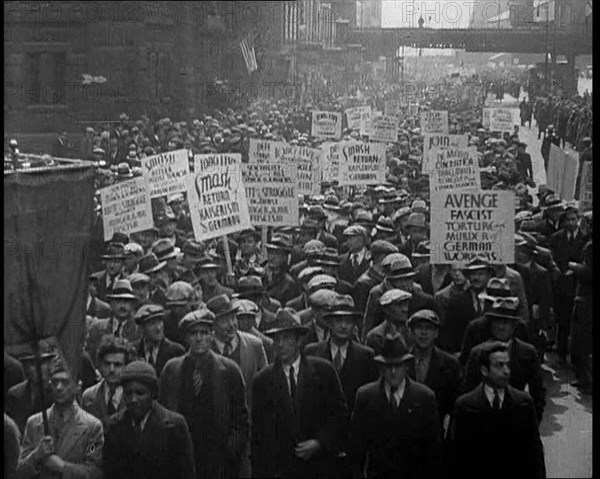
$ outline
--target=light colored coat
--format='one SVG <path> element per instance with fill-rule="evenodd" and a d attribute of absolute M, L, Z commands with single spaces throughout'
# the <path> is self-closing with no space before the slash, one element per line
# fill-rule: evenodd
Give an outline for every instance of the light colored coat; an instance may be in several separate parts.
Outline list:
<path fill-rule="evenodd" d="M 55 453 L 66 462 L 62 479 L 102 479 L 102 452 L 104 441 L 102 422 L 82 409 L 74 403 L 74 415 L 64 429 L 64 433 L 58 442 L 55 442 Z M 33 415 L 28 419 L 25 429 L 17 472 L 18 477 L 47 479 L 59 477 L 58 475 L 42 467 L 41 471 L 34 462 L 32 454 L 45 435 L 43 425 L 42 412 Z M 49 425 L 52 431 L 52 425 L 56 420 L 55 406 L 53 405 L 47 411 Z"/>

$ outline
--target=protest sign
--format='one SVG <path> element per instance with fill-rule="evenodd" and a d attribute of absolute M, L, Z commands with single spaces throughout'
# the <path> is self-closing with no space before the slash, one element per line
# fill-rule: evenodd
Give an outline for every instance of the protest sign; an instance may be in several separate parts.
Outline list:
<path fill-rule="evenodd" d="M 451 264 L 464 265 L 476 257 L 481 257 L 492 264 L 513 264 L 515 260 L 514 253 L 514 221 L 515 207 L 514 192 L 498 190 L 456 190 L 433 192 L 431 196 L 431 264 Z"/>
<path fill-rule="evenodd" d="M 361 120 L 363 109 L 368 108 L 363 106 L 360 106 L 351 108 L 345 110 L 345 113 L 347 121 L 347 128 L 354 130 L 359 131 L 361 126 Z"/>
<path fill-rule="evenodd" d="M 483 117 L 482 122 L 484 127 L 488 128 L 492 131 L 506 132 L 507 131 L 512 133 L 514 129 L 514 125 L 520 125 L 520 112 L 518 108 L 505 108 L 496 107 L 492 108 L 483 108 Z"/>
<path fill-rule="evenodd" d="M 149 229 L 154 226 L 152 214 L 150 188 L 147 178 L 139 177 L 133 179 L 117 183 L 99 190 L 101 199 L 104 236 L 105 241 L 110 240 L 115 232 L 129 234 Z"/>
<path fill-rule="evenodd" d="M 350 141 L 341 143 L 341 151 L 339 167 L 340 176 L 339 183 L 341 186 L 348 185 L 366 185 L 376 183 L 383 183 L 385 180 L 385 145 L 381 143 L 367 143 Z"/>
<path fill-rule="evenodd" d="M 424 134 L 423 147 L 423 155 L 422 172 L 429 172 L 433 170 L 433 165 L 435 161 L 435 157 L 429 153 L 436 148 L 440 149 L 457 148 L 467 148 L 468 142 L 468 135 L 440 134 Z"/>
<path fill-rule="evenodd" d="M 251 138 L 249 142 L 249 150 L 248 154 L 250 163 L 274 163 L 276 158 L 275 153 L 276 149 L 283 147 L 285 143 L 281 141 L 264 140 Z"/>
<path fill-rule="evenodd" d="M 188 199 L 192 224 L 195 238 L 199 241 L 203 241 L 244 230 L 251 227 L 243 182 L 241 172 L 241 153 L 223 153 L 221 154 L 199 154 L 194 156 L 194 172 L 188 184 Z"/>
<path fill-rule="evenodd" d="M 360 134 L 368 136 L 370 134 L 372 117 L 373 117 L 371 105 L 362 107 L 361 116 L 360 130 Z"/>
<path fill-rule="evenodd" d="M 422 133 L 448 133 L 448 110 L 430 110 L 421 112 L 420 117 L 420 125 Z"/>
<path fill-rule="evenodd" d="M 460 189 L 464 190 L 472 188 L 477 189 L 481 188 L 480 170 L 478 160 L 476 147 L 470 147 L 468 148 L 434 149 L 430 151 L 430 156 L 433 157 L 433 169 L 430 174 L 430 192 L 450 190 Z"/>
<path fill-rule="evenodd" d="M 296 165 L 298 172 L 297 178 L 298 180 L 298 190 L 297 194 L 310 195 L 318 193 L 320 189 L 320 184 L 321 174 L 320 170 L 321 166 L 321 149 L 294 145 L 284 144 L 280 147 L 275 148 L 275 157 L 277 162 L 283 161 L 292 165 Z"/>
<path fill-rule="evenodd" d="M 388 143 L 396 142 L 398 139 L 398 118 L 394 116 L 381 116 L 373 118 L 370 139 L 373 141 Z"/>
<path fill-rule="evenodd" d="M 151 198 L 166 196 L 187 191 L 188 178 L 190 173 L 188 153 L 188 149 L 179 149 L 181 150 L 172 151 L 150 156 L 141 160 L 142 176 L 147 178 L 150 188 Z"/>
<path fill-rule="evenodd" d="M 585 161 L 582 166 L 579 190 L 579 211 L 584 212 L 592 210 L 593 204 L 593 165 L 591 161 Z"/>
<path fill-rule="evenodd" d="M 298 195 L 298 170 L 296 166 L 285 161 L 279 161 L 275 163 L 244 164 L 242 170 L 251 224 L 258 226 L 297 226 L 299 222 Z"/>
<path fill-rule="evenodd" d="M 339 167 L 341 144 L 340 142 L 328 142 L 321 145 L 322 158 L 321 181 L 339 181 Z"/>
<path fill-rule="evenodd" d="M 315 138 L 321 138 L 333 140 L 338 140 L 341 138 L 342 126 L 342 115 L 340 112 L 320 111 L 313 110 L 312 113 L 311 136 Z"/>

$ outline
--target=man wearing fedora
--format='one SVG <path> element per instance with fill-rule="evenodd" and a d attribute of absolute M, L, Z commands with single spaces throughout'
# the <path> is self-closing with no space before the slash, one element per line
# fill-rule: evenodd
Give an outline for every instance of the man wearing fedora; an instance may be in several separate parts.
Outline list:
<path fill-rule="evenodd" d="M 306 333 L 302 339 L 303 348 L 307 344 L 320 342 L 328 340 L 330 332 L 328 322 L 323 318 L 335 301 L 338 293 L 334 291 L 333 286 L 329 286 L 322 284 L 315 288 L 309 297 L 309 308 L 298 313 L 301 323 L 307 327 Z M 330 279 L 330 284 L 333 284 L 334 279 L 325 275 L 320 275 Z"/>
<path fill-rule="evenodd" d="M 482 477 L 482 471 L 485 471 L 485 477 L 502 478 L 518 475 L 522 477 L 541 479 L 546 479 L 543 445 L 540 438 L 534 402 L 530 395 L 510 385 L 511 367 L 510 347 L 498 342 L 489 342 L 481 351 L 479 359 L 479 385 L 457 399 L 450 429 L 450 468 L 453 477 L 473 479 Z"/>
<path fill-rule="evenodd" d="M 308 298 L 312 292 L 309 288 L 309 284 L 315 276 L 324 274 L 324 269 L 320 266 L 307 266 L 301 270 L 297 276 L 297 280 L 301 285 L 304 293 L 289 301 L 285 306 L 293 309 L 297 311 L 301 311 L 309 307 Z"/>
<path fill-rule="evenodd" d="M 106 252 L 101 257 L 104 263 L 105 270 L 100 271 L 92 274 L 96 278 L 96 294 L 99 299 L 103 301 L 107 301 L 107 296 L 113 289 L 117 280 L 123 279 L 123 272 L 125 256 L 125 248 L 123 243 L 109 243 Z"/>
<path fill-rule="evenodd" d="M 191 284 L 197 278 L 194 272 L 198 264 L 204 256 L 206 249 L 206 247 L 203 242 L 198 241 L 194 239 L 187 239 L 181 248 L 183 255 L 181 259 L 181 263 L 177 268 L 175 274 L 175 281 L 185 281 Z"/>
<path fill-rule="evenodd" d="M 302 289 L 299 283 L 294 280 L 288 272 L 288 265 L 292 244 L 291 238 L 287 235 L 279 234 L 272 237 L 270 242 L 266 244 L 268 257 L 267 268 L 267 280 L 265 287 L 270 297 L 278 300 L 281 304 L 285 304 L 302 293 Z"/>
<path fill-rule="evenodd" d="M 409 319 L 407 324 L 410 332 L 412 348 L 414 359 L 409 368 L 409 374 L 411 378 L 429 387 L 436 395 L 440 425 L 443 429 L 445 419 L 453 413 L 454 403 L 458 397 L 462 386 L 461 368 L 458 359 L 434 345 L 439 334 L 440 322 L 438 315 L 434 311 L 425 309 L 415 312 Z"/>
<path fill-rule="evenodd" d="M 88 479 L 99 479 L 103 478 L 102 465 L 102 452 L 104 440 L 102 423 L 98 419 L 82 410 L 76 401 L 77 389 L 76 381 L 63 358 L 55 357 L 52 362 L 49 373 L 53 405 L 47 410 L 48 426 L 48 433 L 45 432 L 42 412 L 38 412 L 27 419 L 17 471 L 18 477 L 26 478 L 49 477 L 76 477 Z"/>
<path fill-rule="evenodd" d="M 301 253 L 302 260 L 291 266 L 289 271 L 293 278 L 298 278 L 300 273 L 308 267 L 314 267 L 316 259 L 320 257 L 325 251 L 325 245 L 319 240 L 312 239 L 307 241 L 302 248 Z"/>
<path fill-rule="evenodd" d="M 449 266 L 444 264 L 430 264 L 430 250 L 431 246 L 429 241 L 423 241 L 417 247 L 412 256 L 414 265 L 416 269 L 416 275 L 414 281 L 419 284 L 424 292 L 431 295 L 435 298 L 435 294 L 450 284 L 452 280 L 449 270 Z"/>
<path fill-rule="evenodd" d="M 492 305 L 491 309 L 487 314 L 490 323 L 491 341 L 500 341 L 507 344 L 510 360 L 510 375 L 509 384 L 514 388 L 524 391 L 527 386 L 535 407 L 538 425 L 541 421 L 545 402 L 545 390 L 542 379 L 540 362 L 535 348 L 530 344 L 515 337 L 515 330 L 519 318 L 516 314 L 518 300 L 514 298 L 498 298 Z M 487 344 L 483 343 L 472 349 L 465 370 L 464 391 L 471 391 L 479 382 L 480 357 Z"/>
<path fill-rule="evenodd" d="M 134 361 L 123 368 L 120 381 L 123 391 L 125 407 L 109 420 L 106 427 L 103 461 L 105 478 L 142 479 L 168 479 L 173 478 L 196 479 L 192 440 L 187 423 L 182 415 L 164 407 L 156 401 L 158 382 L 154 368 L 145 361 Z"/>
<path fill-rule="evenodd" d="M 146 275 L 150 278 L 150 282 L 149 286 L 150 290 L 150 294 L 149 298 L 151 302 L 158 304 L 162 306 L 166 306 L 166 298 L 165 294 L 171 283 L 171 279 L 166 269 L 166 261 L 159 261 L 157 257 L 154 253 L 150 252 L 142 257 L 139 262 L 139 268 L 141 273 Z"/>
<path fill-rule="evenodd" d="M 318 477 L 336 477 L 336 458 L 349 413 L 337 373 L 331 363 L 321 358 L 304 356 L 301 352 L 302 336 L 306 331 L 295 311 L 284 307 L 278 312 L 275 324 L 265 333 L 273 338 L 276 357 L 274 362 L 259 372 L 254 379 L 252 391 L 252 469 L 254 477 L 279 477 L 283 478 Z"/>
<path fill-rule="evenodd" d="M 97 297 L 97 287 L 99 276 L 92 274 L 89 276 L 88 293 L 86 303 L 86 315 L 96 318 L 106 318 L 110 316 L 110 305 Z"/>
<path fill-rule="evenodd" d="M 249 270 L 253 274 L 239 278 L 237 286 L 237 292 L 232 296 L 253 301 L 260 309 L 259 317 L 257 317 L 257 328 L 264 330 L 261 325 L 263 315 L 267 322 L 274 320 L 274 313 L 280 309 L 282 305 L 279 301 L 269 296 L 264 285 L 264 279 L 259 275 L 264 272 L 264 268 L 253 267 Z"/>
<path fill-rule="evenodd" d="M 174 246 L 171 240 L 166 238 L 160 238 L 152 247 L 152 251 L 156 256 L 159 262 L 166 262 L 165 270 L 169 276 L 171 284 L 175 279 L 177 269 L 180 264 L 178 258 L 181 252 L 180 248 Z"/>
<path fill-rule="evenodd" d="M 81 407 L 86 411 L 97 418 L 105 425 L 109 417 L 125 407 L 122 398 L 122 388 L 120 384 L 120 377 L 123 369 L 132 359 L 135 353 L 133 345 L 124 340 L 115 338 L 111 336 L 105 336 L 100 343 L 97 354 L 96 362 L 102 377 L 100 382 L 84 390 L 81 400 Z"/>
<path fill-rule="evenodd" d="M 374 358 L 379 366 L 380 379 L 363 386 L 357 391 L 351 424 L 351 443 L 350 456 L 354 466 L 356 477 L 439 478 L 441 471 L 441 458 L 442 450 L 437 406 L 434 392 L 426 386 L 414 381 L 408 377 L 409 361 L 413 361 L 413 356 L 409 353 L 405 342 L 400 335 L 386 337 L 381 353 Z"/>
<path fill-rule="evenodd" d="M 150 286 L 151 280 L 149 276 L 145 274 L 137 272 L 132 274 L 126 278 L 130 283 L 132 287 L 133 292 L 137 299 L 136 308 L 137 309 L 144 305 L 152 302 L 150 299 Z"/>
<path fill-rule="evenodd" d="M 534 230 L 542 235 L 547 244 L 548 239 L 556 232 L 560 230 L 560 217 L 564 211 L 566 202 L 560 198 L 560 196 L 554 193 L 549 193 L 544 198 L 544 204 L 541 213 L 534 215 L 531 219 L 535 222 Z"/>
<path fill-rule="evenodd" d="M 193 287 L 190 283 L 183 281 L 176 281 L 170 285 L 165 294 L 166 308 L 164 318 L 164 331 L 165 337 L 171 341 L 185 346 L 185 341 L 179 328 L 179 321 L 188 313 L 198 308 L 202 303 L 201 299 L 202 295 L 201 287 Z"/>
<path fill-rule="evenodd" d="M 231 298 L 234 292 L 232 289 L 220 284 L 217 278 L 218 272 L 221 267 L 215 260 L 210 257 L 206 256 L 201 260 L 199 261 L 196 267 L 195 272 L 200 281 L 203 294 L 202 299 L 205 303 L 214 297 L 224 294 Z"/>
<path fill-rule="evenodd" d="M 341 294 L 350 294 L 352 284 L 339 277 L 339 262 L 337 249 L 326 247 L 325 252 L 314 261 L 315 266 L 320 266 L 325 274 L 335 278 L 336 282 L 335 290 Z"/>
<path fill-rule="evenodd" d="M 233 301 L 234 305 L 237 309 L 236 316 L 238 323 L 238 329 L 243 332 L 253 335 L 261 341 L 268 363 L 272 362 L 273 358 L 273 343 L 272 339 L 259 330 L 257 326 L 256 318 L 260 313 L 259 307 L 252 301 L 247 299 L 235 298 Z M 273 314 L 273 322 L 275 317 Z"/>
<path fill-rule="evenodd" d="M 172 358 L 182 356 L 186 353 L 182 345 L 165 337 L 165 329 L 164 320 L 166 312 L 162 306 L 153 304 L 147 304 L 138 309 L 134 318 L 142 333 L 142 337 L 137 346 L 137 354 L 139 358 L 147 361 L 155 368 L 157 376 L 159 376 L 166 363 Z"/>
<path fill-rule="evenodd" d="M 159 381 L 159 402 L 164 406 L 183 415 L 186 419 L 190 428 L 193 443 L 197 477 L 206 479 L 235 477 L 239 476 L 241 463 L 248 444 L 249 430 L 248 413 L 244 380 L 240 367 L 233 360 L 213 352 L 215 314 L 208 309 L 204 308 L 187 314 L 180 322 L 180 328 L 189 348 L 186 355 L 169 360 L 161 373 Z"/>
<path fill-rule="evenodd" d="M 96 319 L 89 325 L 86 341 L 86 349 L 93 361 L 96 360 L 97 349 L 101 339 L 105 335 L 110 335 L 119 338 L 125 339 L 133 343 L 137 341 L 142 337 L 139 329 L 134 320 L 135 310 L 137 299 L 128 280 L 118 280 L 112 293 L 108 297 L 111 307 L 111 317 L 106 319 Z"/>
<path fill-rule="evenodd" d="M 466 328 L 462 342 L 461 352 L 458 357 L 460 364 L 464 367 L 469 358 L 472 349 L 476 346 L 488 340 L 492 337 L 490 326 L 489 313 L 492 309 L 494 303 L 503 298 L 509 298 L 518 304 L 518 297 L 512 295 L 507 279 L 501 278 L 491 278 L 486 286 L 485 291 L 479 294 L 478 298 L 483 301 L 483 314 L 469 322 Z M 520 316 L 516 322 L 515 333 L 515 337 L 525 342 L 530 342 L 529 326 Z"/>
<path fill-rule="evenodd" d="M 144 255 L 150 253 L 152 246 L 158 238 L 159 229 L 153 226 L 152 228 L 138 232 L 132 234 L 132 240 L 141 245 L 144 251 Z"/>
<path fill-rule="evenodd" d="M 427 227 L 425 215 L 422 213 L 411 213 L 408 217 L 405 227 L 408 234 L 407 240 L 399 249 L 401 253 L 407 256 L 412 264 L 412 255 L 413 253 L 421 242 L 427 240 Z"/>
<path fill-rule="evenodd" d="M 368 233 L 364 227 L 358 225 L 354 225 L 346 228 L 343 232 L 345 239 L 345 245 L 348 251 L 340 257 L 339 262 L 338 275 L 342 280 L 346 281 L 351 285 L 368 269 L 371 259 L 371 253 L 367 247 Z"/>

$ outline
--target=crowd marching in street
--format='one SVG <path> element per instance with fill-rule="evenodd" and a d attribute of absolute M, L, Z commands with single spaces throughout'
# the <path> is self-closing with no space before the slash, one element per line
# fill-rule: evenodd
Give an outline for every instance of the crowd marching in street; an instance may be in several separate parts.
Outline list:
<path fill-rule="evenodd" d="M 514 104 L 521 122 L 504 131 L 494 131 L 482 118 L 488 88 L 502 96 L 489 80 L 465 78 L 463 83 L 480 88 L 477 98 L 428 91 L 400 106 L 397 140 L 385 143 L 385 179 L 353 186 L 328 177 L 298 201 L 298 225 L 258 226 L 204 241 L 197 232 L 186 192 L 152 198 L 153 227 L 141 231 L 105 233 L 101 190 L 142 176 L 144 158 L 187 149 L 192 172 L 195 156 L 239 152 L 242 164 L 252 162 L 252 145 L 257 141 L 320 149 L 333 142 L 312 135 L 313 110 L 339 112 L 366 105 L 388 113 L 391 98 L 399 98 L 398 86 L 363 84 L 336 96 L 256 101 L 243 108 L 218 110 L 187 122 L 121 115 L 115 124 L 86 127 L 77 158 L 93 162 L 96 173 L 95 241 L 103 253 L 91 258 L 86 306 L 86 332 L 78 378 L 56 350 L 42 342 L 40 369 L 32 356 L 14 358 L 4 353 L 5 477 L 132 478 L 335 477 L 469 478 L 513 476 L 516 462 L 523 478 L 547 477 L 539 428 L 546 402 L 541 365 L 555 353 L 561 363 L 571 366 L 581 393 L 592 394 L 592 215 L 545 185 L 536 185 L 532 159 L 518 133 L 536 120 L 547 170 L 550 146 L 570 144 L 579 154 L 580 165 L 591 161 L 591 97 L 540 97 Z M 464 137 L 465 149 L 475 150 L 481 190 L 514 193 L 514 261 L 499 262 L 477 253 L 464 262 L 432 262 L 439 246 L 432 234 L 434 216 L 432 178 L 422 165 L 428 149 L 421 113 L 435 110 L 447 110 L 447 135 Z M 49 155 L 39 157 L 30 166 L 51 166 L 67 155 L 69 134 L 59 134 Z M 351 127 L 345 115 L 339 142 L 366 142 L 369 134 Z M 15 141 L 5 155 L 5 169 L 20 164 Z M 47 417 L 50 432 L 44 432 L 42 410 Z"/>

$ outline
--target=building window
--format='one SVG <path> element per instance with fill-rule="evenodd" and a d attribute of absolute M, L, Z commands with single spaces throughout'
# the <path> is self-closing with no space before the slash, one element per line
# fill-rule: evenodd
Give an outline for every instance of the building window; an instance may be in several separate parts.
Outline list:
<path fill-rule="evenodd" d="M 64 105 L 66 102 L 65 94 L 66 78 L 66 56 L 65 52 L 29 52 L 26 57 L 25 92 L 26 103 L 29 105 Z"/>

